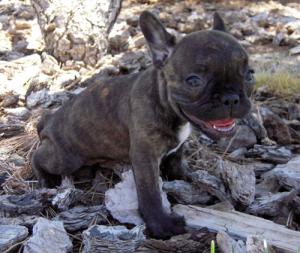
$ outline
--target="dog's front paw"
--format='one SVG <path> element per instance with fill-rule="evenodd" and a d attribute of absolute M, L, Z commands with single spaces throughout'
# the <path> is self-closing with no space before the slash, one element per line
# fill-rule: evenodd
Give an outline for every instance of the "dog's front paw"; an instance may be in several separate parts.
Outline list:
<path fill-rule="evenodd" d="M 167 239 L 175 235 L 182 234 L 186 232 L 185 225 L 185 221 L 183 217 L 179 216 L 171 215 L 166 215 L 166 214 L 161 217 L 160 217 L 153 221 L 146 223 L 147 227 L 148 230 L 151 237 L 161 239 Z"/>

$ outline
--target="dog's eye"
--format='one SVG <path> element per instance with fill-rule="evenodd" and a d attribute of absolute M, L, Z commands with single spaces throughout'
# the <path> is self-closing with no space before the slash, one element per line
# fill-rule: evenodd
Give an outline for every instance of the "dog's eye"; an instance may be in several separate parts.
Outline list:
<path fill-rule="evenodd" d="M 255 71 L 253 69 L 249 69 L 246 74 L 245 79 L 246 84 L 251 85 L 255 83 L 255 80 L 254 75 Z"/>
<path fill-rule="evenodd" d="M 204 83 L 202 78 L 197 75 L 193 74 L 189 76 L 185 79 L 185 81 L 189 86 L 194 87 L 198 87 L 202 85 L 204 84 L 202 83 Z"/>

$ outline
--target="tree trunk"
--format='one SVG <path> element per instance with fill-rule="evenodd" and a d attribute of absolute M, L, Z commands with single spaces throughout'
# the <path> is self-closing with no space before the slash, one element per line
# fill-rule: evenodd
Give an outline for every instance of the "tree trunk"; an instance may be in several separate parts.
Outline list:
<path fill-rule="evenodd" d="M 114 24 L 120 11 L 122 0 L 74 0 L 70 1 L 60 0 L 30 0 L 37 14 L 38 20 L 45 42 L 47 52 L 55 57 L 59 61 L 65 64 L 68 60 L 75 61 L 82 61 L 88 65 L 95 65 L 106 52 L 108 44 L 108 35 Z"/>

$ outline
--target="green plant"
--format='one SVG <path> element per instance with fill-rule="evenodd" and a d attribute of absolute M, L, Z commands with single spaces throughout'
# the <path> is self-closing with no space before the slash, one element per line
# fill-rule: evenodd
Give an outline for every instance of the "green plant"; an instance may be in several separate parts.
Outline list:
<path fill-rule="evenodd" d="M 213 239 L 211 242 L 210 249 L 210 253 L 215 253 L 216 252 L 215 249 L 215 242 Z"/>
<path fill-rule="evenodd" d="M 287 72 L 282 71 L 280 72 L 273 73 L 267 72 L 260 72 L 255 75 L 256 81 L 255 89 L 256 89 L 262 86 L 267 86 L 269 90 L 275 94 L 276 95 L 278 95 L 282 97 L 291 96 L 296 94 L 300 92 L 300 76 L 293 75 Z"/>

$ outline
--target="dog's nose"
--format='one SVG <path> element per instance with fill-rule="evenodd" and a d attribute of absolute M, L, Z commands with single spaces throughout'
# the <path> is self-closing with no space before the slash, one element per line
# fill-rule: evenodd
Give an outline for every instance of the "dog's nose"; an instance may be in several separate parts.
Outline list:
<path fill-rule="evenodd" d="M 235 106 L 239 105 L 240 99 L 238 95 L 234 94 L 224 94 L 221 98 L 221 102 L 226 106 L 234 107 Z"/>

